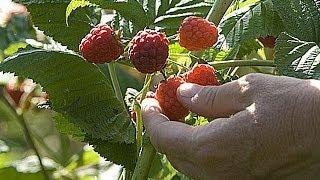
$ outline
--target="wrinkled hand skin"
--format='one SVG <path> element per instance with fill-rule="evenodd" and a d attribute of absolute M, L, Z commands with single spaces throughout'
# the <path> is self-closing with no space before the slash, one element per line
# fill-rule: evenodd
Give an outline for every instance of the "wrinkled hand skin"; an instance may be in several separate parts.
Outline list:
<path fill-rule="evenodd" d="M 287 77 L 283 77 L 259 74 L 249 74 L 236 81 L 219 86 L 201 86 L 187 83 L 180 86 L 178 90 L 178 98 L 183 105 L 187 107 L 193 112 L 203 116 L 217 118 L 206 125 L 194 127 L 178 122 L 171 121 L 161 113 L 161 109 L 156 99 L 147 99 L 142 102 L 143 119 L 152 143 L 159 152 L 164 153 L 175 168 L 194 179 L 272 179 L 315 179 L 320 178 L 320 81 L 312 80 L 303 80 Z"/>

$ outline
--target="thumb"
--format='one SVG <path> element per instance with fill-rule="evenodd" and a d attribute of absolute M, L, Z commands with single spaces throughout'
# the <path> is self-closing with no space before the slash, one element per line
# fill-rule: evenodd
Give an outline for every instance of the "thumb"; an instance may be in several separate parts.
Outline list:
<path fill-rule="evenodd" d="M 178 89 L 177 93 L 177 97 L 181 104 L 193 112 L 203 116 L 216 118 L 219 117 L 229 117 L 229 116 L 245 109 L 249 103 L 241 102 L 240 103 L 240 99 L 247 99 L 245 98 L 241 98 L 241 90 L 239 84 L 234 82 L 233 82 L 218 86 L 203 86 L 195 84 L 189 83 L 185 83 L 181 85 Z"/>

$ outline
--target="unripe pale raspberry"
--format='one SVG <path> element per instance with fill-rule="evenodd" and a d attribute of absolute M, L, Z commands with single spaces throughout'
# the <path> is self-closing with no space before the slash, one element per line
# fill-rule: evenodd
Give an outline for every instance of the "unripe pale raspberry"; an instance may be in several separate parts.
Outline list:
<path fill-rule="evenodd" d="M 185 117 L 189 114 L 189 110 L 183 106 L 182 105 L 178 100 L 177 97 L 177 88 L 185 81 L 180 77 L 172 77 L 160 83 L 156 91 L 156 95 L 155 96 L 159 103 L 162 109 L 164 114 L 171 120 L 177 121 L 181 121 L 183 122 Z"/>
<path fill-rule="evenodd" d="M 159 32 L 152 30 L 145 30 L 140 32 L 132 39 L 132 45 L 129 51 L 129 57 L 133 64 L 135 68 L 139 71 L 143 73 L 153 73 L 162 69 L 165 67 L 167 61 L 169 48 L 168 47 L 169 42 L 166 38 L 164 33 Z"/>
<path fill-rule="evenodd" d="M 264 37 L 261 37 L 257 39 L 264 45 L 264 47 L 273 48 L 275 47 L 276 39 L 274 36 L 268 36 Z"/>
<path fill-rule="evenodd" d="M 90 62 L 100 64 L 108 62 L 110 62 L 117 59 L 124 51 L 123 46 L 119 40 L 118 39 L 115 33 L 111 27 L 105 24 L 101 24 L 91 29 L 90 33 L 85 36 L 82 40 L 80 45 L 79 46 L 80 51 L 85 59 Z"/>
<path fill-rule="evenodd" d="M 9 84 L 6 86 L 6 90 L 7 92 L 10 96 L 14 102 L 16 106 L 19 106 L 21 98 L 24 93 L 24 92 L 23 88 L 19 86 L 15 86 L 14 84 Z"/>
<path fill-rule="evenodd" d="M 215 73 L 215 69 L 212 66 L 203 64 L 197 64 L 188 72 L 187 73 L 185 77 L 186 82 L 198 84 L 204 86 L 215 86 L 220 85 L 218 81 Z"/>
<path fill-rule="evenodd" d="M 201 51 L 213 46 L 218 40 L 218 31 L 214 23 L 210 22 L 207 20 L 200 17 L 192 16 L 185 18 L 182 23 L 179 30 L 179 41 L 180 45 L 190 51 Z"/>

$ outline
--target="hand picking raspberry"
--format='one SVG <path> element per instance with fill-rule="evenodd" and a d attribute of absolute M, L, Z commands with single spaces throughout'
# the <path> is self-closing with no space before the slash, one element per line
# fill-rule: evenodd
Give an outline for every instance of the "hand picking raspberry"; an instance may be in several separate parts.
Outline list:
<path fill-rule="evenodd" d="M 180 77 L 172 77 L 160 83 L 156 91 L 155 98 L 158 100 L 161 107 L 164 113 L 170 120 L 181 121 L 183 122 L 184 120 L 183 118 L 187 116 L 189 114 L 189 110 L 182 106 L 180 102 L 178 101 L 177 96 L 177 88 L 185 81 Z"/>
<path fill-rule="evenodd" d="M 177 92 L 179 102 L 193 112 L 208 117 L 218 118 L 206 125 L 194 127 L 180 122 L 169 121 L 168 117 L 163 115 L 164 111 L 161 109 L 159 101 L 152 99 L 147 99 L 142 102 L 142 111 L 144 124 L 153 144 L 158 151 L 165 154 L 175 168 L 194 179 L 277 179 L 318 179 L 320 159 L 318 155 L 320 144 L 320 109 L 320 81 L 314 80 L 304 80 L 287 77 L 283 77 L 259 74 L 249 74 L 235 81 L 218 86 L 204 86 L 188 83 L 181 84 Z"/>
<path fill-rule="evenodd" d="M 124 51 L 123 46 L 115 34 L 115 33 L 112 28 L 105 24 L 100 24 L 92 29 L 89 34 L 85 36 L 82 40 L 80 45 L 79 46 L 80 51 L 85 59 L 89 62 L 95 63 L 99 64 L 108 63 L 119 58 L 121 54 L 123 54 Z"/>

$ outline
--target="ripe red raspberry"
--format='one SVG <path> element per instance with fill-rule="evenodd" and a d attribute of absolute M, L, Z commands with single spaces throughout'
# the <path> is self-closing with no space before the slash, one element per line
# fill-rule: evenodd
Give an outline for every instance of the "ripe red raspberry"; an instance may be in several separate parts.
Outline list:
<path fill-rule="evenodd" d="M 107 25 L 103 24 L 102 24 L 92 28 L 89 34 L 88 34 L 83 38 L 79 47 L 80 51 L 85 59 L 90 62 L 95 63 L 101 64 L 106 62 L 110 62 L 117 59 L 124 51 L 122 44 L 121 44 L 112 28 Z"/>
<path fill-rule="evenodd" d="M 183 83 L 184 83 L 183 79 L 180 77 L 172 77 L 160 83 L 156 91 L 156 99 L 158 100 L 163 112 L 170 120 L 181 121 L 183 122 L 184 120 L 183 118 L 187 116 L 189 112 L 178 100 L 177 97 L 177 88 Z"/>
<path fill-rule="evenodd" d="M 267 36 L 265 37 L 261 37 L 257 39 L 264 45 L 264 47 L 270 48 L 274 48 L 275 47 L 276 39 L 274 36 Z"/>
<path fill-rule="evenodd" d="M 215 86 L 219 85 L 215 72 L 215 70 L 212 66 L 203 64 L 197 64 L 188 72 L 187 73 L 185 77 L 186 82 L 198 84 L 204 86 Z"/>
<path fill-rule="evenodd" d="M 207 20 L 200 17 L 192 16 L 185 18 L 182 23 L 179 30 L 179 41 L 180 45 L 190 51 L 198 51 L 206 49 L 214 45 L 218 40 L 218 31 L 214 23 L 210 22 Z"/>
<path fill-rule="evenodd" d="M 155 30 L 145 30 L 140 32 L 132 39 L 132 45 L 129 51 L 129 57 L 137 70 L 143 73 L 152 73 L 160 70 L 165 67 L 167 61 L 169 48 L 168 47 L 169 42 L 166 38 L 164 33 L 153 31 Z"/>

